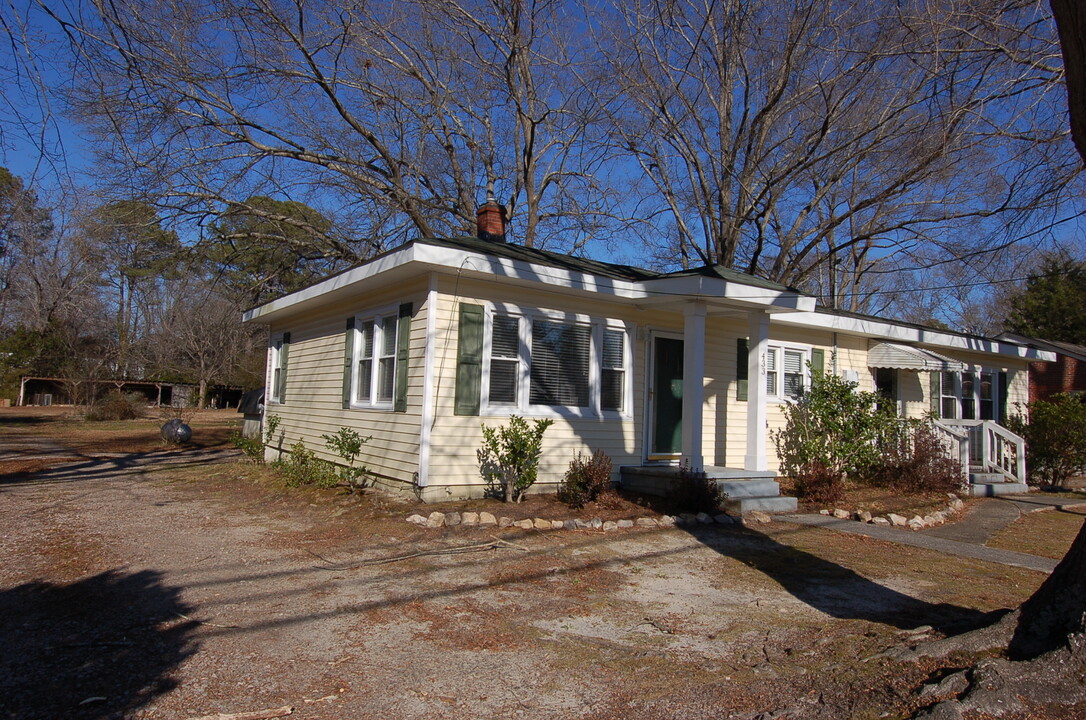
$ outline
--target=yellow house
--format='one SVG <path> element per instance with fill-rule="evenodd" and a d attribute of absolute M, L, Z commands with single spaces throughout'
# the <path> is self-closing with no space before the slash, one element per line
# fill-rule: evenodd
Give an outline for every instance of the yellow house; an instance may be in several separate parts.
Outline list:
<path fill-rule="evenodd" d="M 681 463 L 720 479 L 738 508 L 794 509 L 794 499 L 777 497 L 775 451 L 768 432 L 783 425 L 782 409 L 809 385 L 812 368 L 843 376 L 866 390 L 879 390 L 904 416 L 938 416 L 951 444 L 959 440 L 964 468 L 973 465 L 977 494 L 1023 489 L 1024 457 L 1021 443 L 998 424 L 1012 404 L 1028 400 L 1027 364 L 1053 355 L 1023 345 L 814 307 L 815 299 L 793 289 L 717 266 L 666 274 L 583 259 L 486 239 L 464 238 L 416 240 L 321 282 L 248 311 L 244 319 L 270 325 L 265 413 L 281 419 L 270 458 L 298 441 L 331 460 L 321 436 L 347 426 L 370 438 L 361 459 L 381 485 L 402 488 L 430 501 L 481 495 L 485 490 L 476 454 L 482 443 L 481 426 L 501 424 L 511 415 L 555 419 L 545 436 L 537 490 L 553 491 L 575 454 L 603 449 L 621 472 L 625 486 L 659 492 Z"/>

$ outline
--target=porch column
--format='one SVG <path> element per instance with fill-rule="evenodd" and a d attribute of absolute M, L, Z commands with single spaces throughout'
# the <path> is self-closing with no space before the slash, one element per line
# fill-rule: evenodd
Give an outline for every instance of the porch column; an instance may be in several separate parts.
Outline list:
<path fill-rule="evenodd" d="M 743 469 L 763 471 L 768 469 L 767 450 L 767 394 L 765 370 L 765 360 L 768 348 L 769 330 L 769 314 L 762 312 L 750 312 L 749 317 L 747 415 L 746 451 Z"/>
<path fill-rule="evenodd" d="M 706 306 L 701 302 L 691 302 L 684 308 L 683 387 L 682 414 L 682 460 L 692 471 L 701 471 L 704 467 L 702 444 L 703 434 L 705 328 Z"/>

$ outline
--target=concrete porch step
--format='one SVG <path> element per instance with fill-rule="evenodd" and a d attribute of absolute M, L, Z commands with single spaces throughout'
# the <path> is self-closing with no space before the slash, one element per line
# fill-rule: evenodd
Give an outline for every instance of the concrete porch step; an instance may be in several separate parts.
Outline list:
<path fill-rule="evenodd" d="M 975 497 L 989 497 L 1027 493 L 1029 489 L 1025 483 L 1013 482 L 1004 480 L 996 482 L 971 482 L 969 488 L 969 495 Z"/>
<path fill-rule="evenodd" d="M 755 479 L 735 479 L 729 480 L 717 479 L 716 483 L 729 498 L 750 497 L 769 497 L 780 496 L 780 484 L 774 480 L 757 478 Z"/>
<path fill-rule="evenodd" d="M 796 497 L 778 496 L 767 497 L 739 497 L 727 499 L 724 505 L 725 509 L 734 513 L 744 514 L 754 511 L 759 511 L 769 513 L 795 513 L 799 507 Z"/>

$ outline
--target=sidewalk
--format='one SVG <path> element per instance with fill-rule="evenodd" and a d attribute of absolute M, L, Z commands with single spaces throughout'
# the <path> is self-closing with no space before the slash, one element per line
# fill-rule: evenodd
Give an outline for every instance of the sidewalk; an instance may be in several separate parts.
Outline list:
<path fill-rule="evenodd" d="M 774 520 L 808 526 L 821 527 L 927 549 L 961 557 L 971 558 L 1049 573 L 1056 567 L 1058 560 L 988 547 L 984 544 L 996 532 L 1016 521 L 1024 513 L 1051 508 L 1058 509 L 1086 505 L 1086 499 L 1039 496 L 1031 494 L 988 498 L 978 502 L 965 517 L 954 523 L 922 531 L 914 531 L 896 527 L 875 525 L 815 514 L 777 515 Z"/>

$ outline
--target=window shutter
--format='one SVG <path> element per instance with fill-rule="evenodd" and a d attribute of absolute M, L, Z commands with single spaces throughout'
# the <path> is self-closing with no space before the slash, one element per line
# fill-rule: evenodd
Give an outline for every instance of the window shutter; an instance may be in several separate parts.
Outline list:
<path fill-rule="evenodd" d="M 354 317 L 349 317 L 346 321 L 346 327 L 344 339 L 344 361 L 342 391 L 342 409 L 349 409 L 351 402 L 351 382 L 353 359 L 354 321 Z"/>
<path fill-rule="evenodd" d="M 1008 374 L 1005 370 L 998 373 L 998 412 L 996 420 L 1000 425 L 1005 424 L 1007 417 L 1007 410 Z"/>
<path fill-rule="evenodd" d="M 290 332 L 284 332 L 282 338 L 282 345 L 280 353 L 280 373 L 278 393 L 278 399 L 281 404 L 286 402 L 285 391 L 287 378 L 288 358 L 288 352 L 290 341 Z"/>
<path fill-rule="evenodd" d="M 736 364 L 737 392 L 736 399 L 742 401 L 746 401 L 748 397 L 748 342 L 747 338 L 737 338 L 737 343 Z"/>
<path fill-rule="evenodd" d="M 822 349 L 812 349 L 811 354 L 811 366 L 812 374 L 820 374 L 824 373 L 825 359 L 825 351 Z"/>
<path fill-rule="evenodd" d="M 399 306 L 397 332 L 396 371 L 394 398 L 394 412 L 406 412 L 407 406 L 408 363 L 410 340 L 410 328 L 413 308 L 412 303 L 404 303 Z"/>
<path fill-rule="evenodd" d="M 941 372 L 937 371 L 930 371 L 930 410 L 933 417 L 937 419 L 941 419 Z"/>
<path fill-rule="evenodd" d="M 482 374 L 482 359 L 484 316 L 483 306 L 461 303 L 459 309 L 457 368 L 454 405 L 454 414 L 459 415 L 478 415 L 480 407 L 480 393 Z"/>

